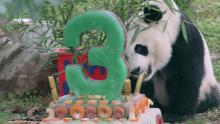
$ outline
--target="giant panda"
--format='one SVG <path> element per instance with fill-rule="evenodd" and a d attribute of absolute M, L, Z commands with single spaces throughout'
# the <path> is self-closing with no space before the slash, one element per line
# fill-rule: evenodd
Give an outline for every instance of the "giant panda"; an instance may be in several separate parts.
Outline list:
<path fill-rule="evenodd" d="M 128 35 L 125 52 L 125 56 L 128 62 L 131 78 L 136 79 L 140 74 L 144 73 L 145 75 L 143 86 L 140 92 L 144 93 L 153 100 L 156 105 L 161 108 L 162 112 L 168 115 L 178 115 L 174 116 L 180 120 L 186 117 L 192 117 L 197 112 L 202 112 L 211 107 L 217 107 L 220 103 L 220 87 L 216 80 L 214 75 L 209 52 L 206 42 L 199 30 L 191 22 L 186 15 L 181 12 L 173 0 L 169 0 L 171 7 L 167 5 L 164 0 L 150 0 L 143 3 L 143 7 L 139 13 L 131 17 L 131 19 L 127 21 L 128 29 Z M 135 83 L 132 82 L 134 88 Z M 182 30 L 185 29 L 185 32 Z"/>

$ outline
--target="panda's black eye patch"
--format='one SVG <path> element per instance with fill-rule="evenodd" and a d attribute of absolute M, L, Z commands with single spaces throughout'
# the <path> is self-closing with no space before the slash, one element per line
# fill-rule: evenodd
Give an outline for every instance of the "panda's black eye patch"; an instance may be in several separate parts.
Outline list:
<path fill-rule="evenodd" d="M 140 54 L 144 56 L 147 56 L 148 54 L 148 50 L 147 46 L 144 46 L 140 44 L 137 44 L 134 49 L 136 53 Z"/>
<path fill-rule="evenodd" d="M 143 8 L 144 16 L 144 21 L 147 23 L 159 21 L 161 18 L 162 20 L 163 14 L 163 13 L 158 7 L 154 5 L 151 5 Z"/>

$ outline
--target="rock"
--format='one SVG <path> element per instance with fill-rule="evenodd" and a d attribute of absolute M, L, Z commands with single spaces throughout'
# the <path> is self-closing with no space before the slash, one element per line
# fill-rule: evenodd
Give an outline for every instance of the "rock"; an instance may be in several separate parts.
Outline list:
<path fill-rule="evenodd" d="M 10 60 L 10 58 L 13 58 L 19 51 L 20 53 L 20 43 L 18 42 L 13 41 L 10 39 L 6 37 L 4 37 L 0 39 L 0 68 L 2 68 L 7 61 L 5 60 Z"/>
<path fill-rule="evenodd" d="M 49 58 L 49 54 L 47 53 L 43 53 L 36 49 L 30 48 L 22 49 L 21 46 L 20 42 L 16 41 L 13 40 L 7 37 L 0 37 L 0 85 L 1 85 L 0 89 L 0 93 L 10 92 L 12 91 L 16 91 L 16 93 L 21 95 L 26 92 L 37 90 L 43 95 L 44 93 L 48 93 L 49 89 L 49 87 L 48 78 L 49 74 L 48 70 L 43 69 L 44 65 L 48 60 Z"/>

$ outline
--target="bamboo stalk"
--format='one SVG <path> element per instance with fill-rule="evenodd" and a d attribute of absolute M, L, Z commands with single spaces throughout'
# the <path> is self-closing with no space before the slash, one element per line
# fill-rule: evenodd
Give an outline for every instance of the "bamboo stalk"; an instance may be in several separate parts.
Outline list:
<path fill-rule="evenodd" d="M 138 77 L 135 89 L 134 94 L 137 95 L 135 94 L 140 94 L 140 89 L 141 91 L 142 84 L 145 74 L 143 72 L 140 76 L 139 74 L 139 77 Z"/>

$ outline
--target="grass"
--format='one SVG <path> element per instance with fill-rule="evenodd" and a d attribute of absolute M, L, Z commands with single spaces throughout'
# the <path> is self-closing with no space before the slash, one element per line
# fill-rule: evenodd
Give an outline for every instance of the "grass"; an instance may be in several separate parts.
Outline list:
<path fill-rule="evenodd" d="M 211 53 L 212 60 L 214 71 L 215 74 L 218 81 L 220 81 L 220 1 L 218 0 L 191 0 L 193 1 L 189 9 L 184 10 L 187 15 L 192 19 L 199 29 L 203 34 L 206 40 L 209 47 L 209 49 Z"/>
<path fill-rule="evenodd" d="M 191 120 L 188 122 L 186 123 L 189 124 L 205 124 L 205 121 L 201 119 L 194 119 L 196 120 Z"/>
<path fill-rule="evenodd" d="M 5 124 L 7 120 L 9 120 L 11 116 L 11 113 L 9 112 L 0 112 L 0 124 Z"/>
<path fill-rule="evenodd" d="M 184 10 L 187 15 L 192 19 L 199 29 L 203 34 L 207 42 L 211 55 L 214 72 L 217 80 L 220 82 L 220 1 L 218 0 L 193 0 L 190 9 Z M 218 119 L 219 117 L 219 110 L 217 109 L 212 109 L 214 110 L 209 110 L 208 112 L 196 115 L 195 118 L 192 119 L 186 122 L 188 124 L 196 124 L 215 123 L 219 123 Z"/>
<path fill-rule="evenodd" d="M 25 95 L 21 96 L 19 96 L 14 93 L 9 93 L 5 95 L 0 95 L 0 124 L 6 121 L 13 119 L 18 120 L 16 119 L 21 119 L 25 118 L 26 114 L 25 116 L 27 110 L 33 107 L 45 108 L 45 106 L 48 106 L 48 102 L 40 97 L 35 95 L 36 94 L 32 94 L 26 93 Z"/>

